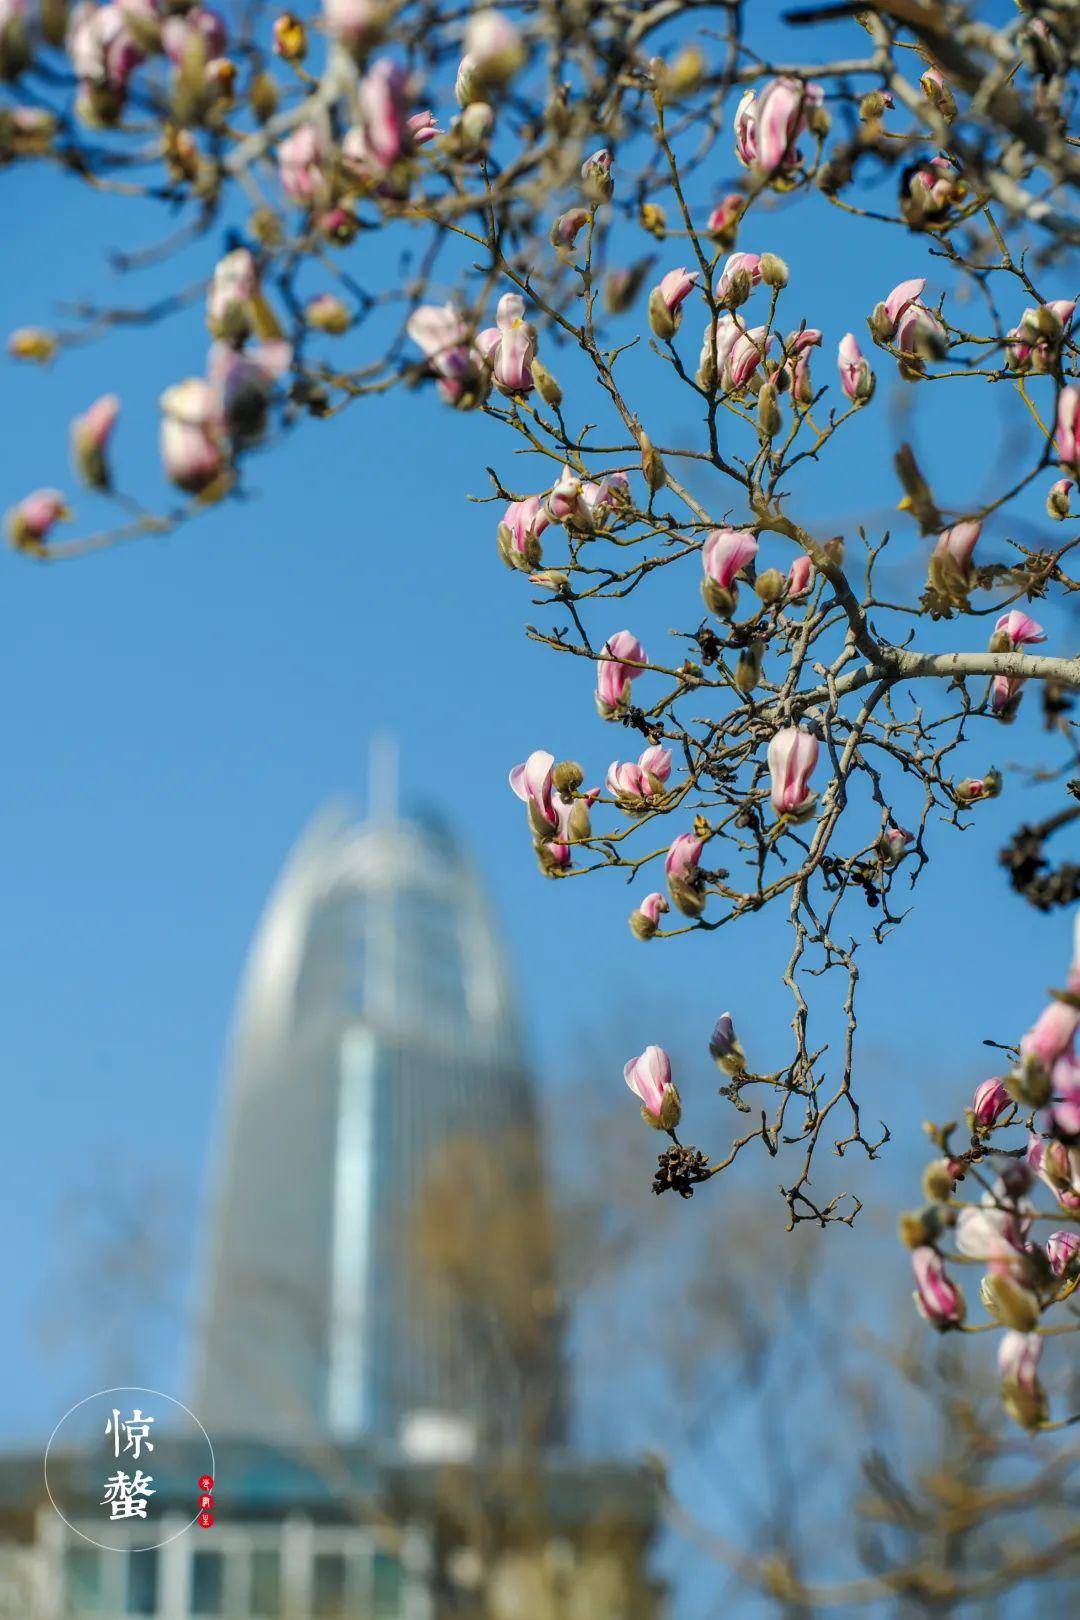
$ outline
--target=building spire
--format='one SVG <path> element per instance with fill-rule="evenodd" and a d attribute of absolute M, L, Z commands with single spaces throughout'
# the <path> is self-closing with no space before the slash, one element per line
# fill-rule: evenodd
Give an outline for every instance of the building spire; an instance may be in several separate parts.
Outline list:
<path fill-rule="evenodd" d="M 370 743 L 368 792 L 369 802 L 369 816 L 372 823 L 378 826 L 390 826 L 396 823 L 398 816 L 399 745 L 396 735 L 390 732 L 375 732 Z"/>

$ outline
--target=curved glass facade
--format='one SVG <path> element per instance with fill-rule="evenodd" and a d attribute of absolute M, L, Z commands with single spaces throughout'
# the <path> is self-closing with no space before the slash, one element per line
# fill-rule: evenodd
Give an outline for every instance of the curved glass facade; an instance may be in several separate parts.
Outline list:
<path fill-rule="evenodd" d="M 458 847 L 435 829 L 406 823 L 355 826 L 339 811 L 318 816 L 288 861 L 261 920 L 247 965 L 234 1028 L 216 1183 L 208 1231 L 193 1406 L 211 1433 L 288 1438 L 374 1439 L 460 1453 L 559 1438 L 559 1331 L 551 1309 L 550 1249 L 536 1112 L 505 955 L 476 875 Z M 498 1223 L 501 1241 L 490 1246 L 502 1273 L 485 1276 L 488 1245 L 474 1235 Z M 516 1276 L 526 1299 L 507 1293 L 507 1273 Z"/>

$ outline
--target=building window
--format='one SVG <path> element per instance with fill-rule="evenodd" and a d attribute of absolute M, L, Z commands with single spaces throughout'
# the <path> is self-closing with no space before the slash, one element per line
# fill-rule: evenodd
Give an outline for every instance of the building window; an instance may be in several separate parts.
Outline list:
<path fill-rule="evenodd" d="M 127 1582 L 125 1610 L 128 1615 L 154 1615 L 157 1609 L 158 1561 L 156 1550 L 151 1550 L 129 1553 L 127 1560 Z"/>
<path fill-rule="evenodd" d="M 402 1603 L 404 1591 L 404 1572 L 400 1560 L 392 1554 L 378 1551 L 373 1556 L 372 1569 L 373 1611 L 375 1620 L 398 1620 L 402 1612 Z"/>
<path fill-rule="evenodd" d="M 313 1613 L 320 1620 L 340 1620 L 345 1615 L 346 1573 L 347 1566 L 344 1553 L 336 1552 L 316 1553 L 313 1565 Z"/>
<path fill-rule="evenodd" d="M 192 1560 L 192 1582 L 191 1609 L 194 1617 L 217 1616 L 223 1612 L 224 1579 L 224 1557 L 220 1551 L 203 1550 L 194 1552 Z"/>
<path fill-rule="evenodd" d="M 104 1610 L 103 1587 L 103 1573 L 101 1559 L 97 1551 L 89 1547 L 69 1547 L 65 1554 L 65 1583 L 68 1613 L 77 1616 L 99 1614 Z"/>
<path fill-rule="evenodd" d="M 281 1611 L 281 1591 L 280 1558 L 277 1549 L 256 1549 L 252 1551 L 251 1566 L 251 1611 L 256 1620 L 276 1620 Z"/>

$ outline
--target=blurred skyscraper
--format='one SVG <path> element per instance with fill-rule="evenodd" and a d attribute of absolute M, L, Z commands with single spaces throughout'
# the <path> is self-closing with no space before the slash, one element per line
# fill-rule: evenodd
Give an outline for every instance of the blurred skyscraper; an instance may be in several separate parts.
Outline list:
<path fill-rule="evenodd" d="M 227 1083 L 221 1154 L 206 1247 L 207 1277 L 192 1405 L 213 1434 L 280 1438 L 313 1433 L 339 1441 L 371 1439 L 465 1453 L 513 1445 L 542 1403 L 544 1436 L 556 1439 L 559 1345 L 555 1321 L 536 1325 L 541 1342 L 523 1367 L 482 1352 L 468 1300 L 417 1259 L 424 1200 L 456 1163 L 461 1200 L 495 1199 L 491 1175 L 512 1154 L 516 1197 L 543 1213 L 544 1199 L 536 1103 L 524 1060 L 519 1019 L 503 946 L 475 872 L 460 847 L 432 822 L 398 822 L 389 807 L 361 827 L 334 809 L 318 815 L 295 848 L 269 900 L 252 945 L 238 1004 Z M 536 1253 L 521 1254 L 521 1276 L 536 1273 Z M 518 1224 L 532 1251 L 545 1234 Z"/>

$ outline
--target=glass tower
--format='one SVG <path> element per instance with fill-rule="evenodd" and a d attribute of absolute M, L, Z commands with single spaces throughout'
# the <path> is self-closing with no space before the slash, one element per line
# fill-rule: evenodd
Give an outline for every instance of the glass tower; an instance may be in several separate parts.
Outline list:
<path fill-rule="evenodd" d="M 505 954 L 476 874 L 460 848 L 435 825 L 379 819 L 358 827 L 340 809 L 320 813 L 296 846 L 267 904 L 250 951 L 236 1013 L 204 1265 L 192 1406 L 211 1434 L 281 1439 L 367 1440 L 462 1455 L 557 1439 L 560 1431 L 559 1327 L 552 1310 L 551 1250 L 536 1111 Z"/>

